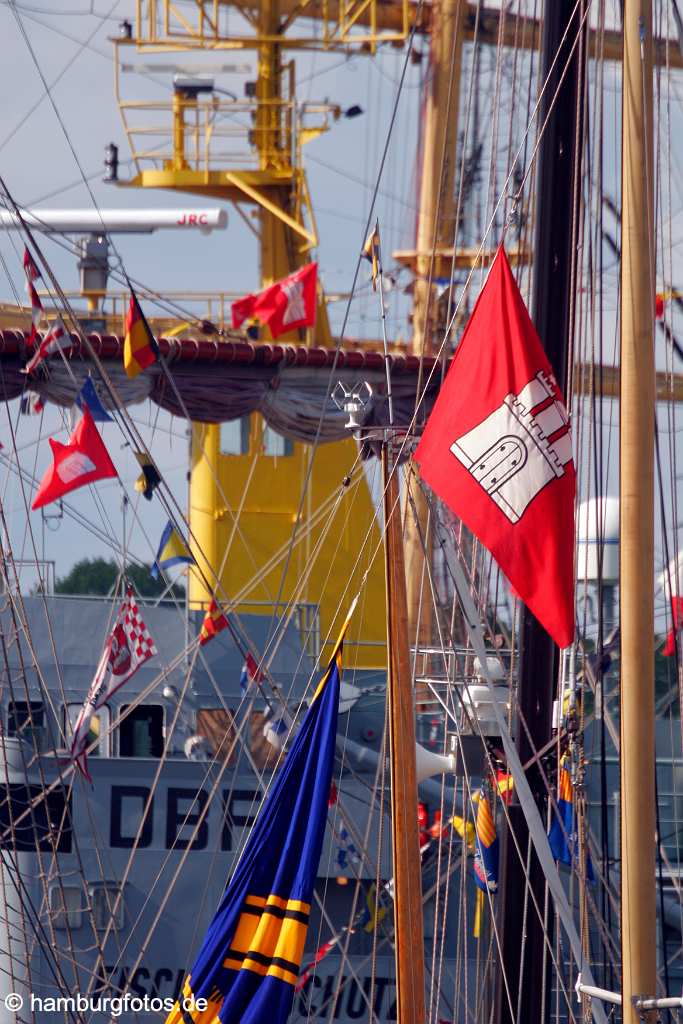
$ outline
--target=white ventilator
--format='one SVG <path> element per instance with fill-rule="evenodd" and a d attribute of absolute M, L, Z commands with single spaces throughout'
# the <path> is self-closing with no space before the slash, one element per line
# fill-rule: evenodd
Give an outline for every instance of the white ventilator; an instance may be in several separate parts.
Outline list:
<path fill-rule="evenodd" d="M 416 743 L 416 775 L 418 784 L 433 776 L 442 774 L 455 772 L 455 755 L 439 755 L 426 749 L 418 743 Z"/>

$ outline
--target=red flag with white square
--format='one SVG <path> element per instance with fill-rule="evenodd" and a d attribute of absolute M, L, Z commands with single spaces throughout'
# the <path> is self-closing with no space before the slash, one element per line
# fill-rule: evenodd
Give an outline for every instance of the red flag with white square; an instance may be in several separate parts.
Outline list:
<path fill-rule="evenodd" d="M 234 302 L 231 307 L 233 328 L 238 328 L 245 320 L 258 319 L 269 327 L 273 340 L 288 331 L 302 327 L 315 326 L 317 295 L 317 263 L 312 262 L 285 278 L 276 282 L 261 292 L 248 295 Z"/>
<path fill-rule="evenodd" d="M 71 756 L 84 775 L 89 778 L 86 753 L 91 720 L 96 711 L 104 705 L 137 671 L 144 663 L 157 654 L 153 640 L 141 616 L 131 587 L 128 586 L 124 600 L 119 610 L 115 624 L 107 640 L 97 669 L 84 704 L 74 727 Z"/>
<path fill-rule="evenodd" d="M 501 246 L 468 323 L 415 454 L 423 478 L 489 550 L 522 600 L 561 648 L 572 643 L 574 636 L 574 505 L 576 481 L 569 421 L 562 396 Z"/>
<path fill-rule="evenodd" d="M 99 434 L 87 405 L 85 405 L 81 419 L 73 431 L 66 445 L 53 438 L 48 439 L 54 460 L 43 476 L 31 506 L 34 511 L 87 484 L 103 479 L 112 478 L 118 475 L 105 446 Z"/>

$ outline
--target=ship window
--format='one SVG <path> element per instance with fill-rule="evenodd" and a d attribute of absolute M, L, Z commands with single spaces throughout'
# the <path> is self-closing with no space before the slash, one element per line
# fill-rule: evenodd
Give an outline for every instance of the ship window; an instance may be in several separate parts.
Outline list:
<path fill-rule="evenodd" d="M 243 455 L 249 453 L 250 427 L 250 416 L 246 415 L 238 419 L 228 421 L 220 424 L 220 447 L 222 454 L 231 455 Z"/>
<path fill-rule="evenodd" d="M 284 437 L 268 426 L 264 425 L 263 436 L 263 450 L 265 455 L 272 456 L 289 456 L 293 454 L 293 443 L 291 439 Z"/>
<path fill-rule="evenodd" d="M 121 709 L 121 714 L 125 715 L 119 727 L 119 752 L 121 757 L 143 757 L 160 758 L 163 752 L 164 742 L 164 710 L 162 706 L 141 704 L 134 708 L 127 714 L 128 705 L 124 705 Z"/>
<path fill-rule="evenodd" d="M 64 886 L 53 886 L 50 891 L 50 901 L 51 921 L 56 929 L 68 929 L 74 930 L 82 927 L 83 907 L 83 891 L 79 888 Z"/>
<path fill-rule="evenodd" d="M 18 736 L 32 744 L 37 751 L 46 749 L 47 741 L 44 706 L 41 701 L 17 701 L 9 703 L 8 720 L 8 736 Z"/>
<path fill-rule="evenodd" d="M 93 715 L 90 722 L 87 742 L 89 746 L 99 740 L 98 744 L 88 753 L 88 757 L 99 756 L 110 757 L 110 709 L 104 705 Z M 66 742 L 70 747 L 75 725 L 83 706 L 80 702 L 67 705 L 65 726 Z"/>
<path fill-rule="evenodd" d="M 92 886 L 90 891 L 94 924 L 97 931 L 103 931 L 110 926 L 117 930 L 121 930 L 124 925 L 124 897 L 118 898 L 121 891 L 120 887 L 114 884 L 103 883 Z"/>

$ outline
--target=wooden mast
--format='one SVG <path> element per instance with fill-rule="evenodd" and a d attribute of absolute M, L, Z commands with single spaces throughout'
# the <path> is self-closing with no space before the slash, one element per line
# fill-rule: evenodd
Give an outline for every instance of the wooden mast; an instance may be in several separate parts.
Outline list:
<path fill-rule="evenodd" d="M 654 698 L 654 419 L 655 413 L 654 324 L 655 263 L 653 181 L 652 19 L 651 0 L 625 0 L 622 102 L 622 189 L 620 479 L 621 762 L 622 985 L 624 1022 L 638 1023 L 642 1015 L 633 1005 L 633 996 L 656 996 L 655 791 Z"/>
<path fill-rule="evenodd" d="M 403 1024 L 425 1024 L 424 951 L 421 870 L 417 814 L 418 804 L 414 710 L 414 702 L 409 645 L 405 574 L 397 466 L 392 463 L 390 451 L 391 440 L 386 440 L 382 450 L 382 460 L 384 495 L 388 673 L 387 678 L 387 698 L 389 705 L 389 727 L 394 904 L 395 947 L 398 1023 Z"/>

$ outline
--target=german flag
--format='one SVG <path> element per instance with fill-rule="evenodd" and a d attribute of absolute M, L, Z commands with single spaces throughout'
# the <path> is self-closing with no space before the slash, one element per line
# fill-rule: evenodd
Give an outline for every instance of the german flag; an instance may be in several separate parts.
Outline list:
<path fill-rule="evenodd" d="M 202 625 L 199 636 L 199 645 L 204 646 L 208 641 L 214 637 L 228 626 L 228 622 L 227 618 L 216 601 L 212 599 Z"/>
<path fill-rule="evenodd" d="M 159 356 L 159 349 L 133 290 L 130 286 L 131 295 L 129 307 L 126 317 L 123 360 L 125 372 L 129 378 L 136 378 L 138 374 L 158 360 Z"/>

